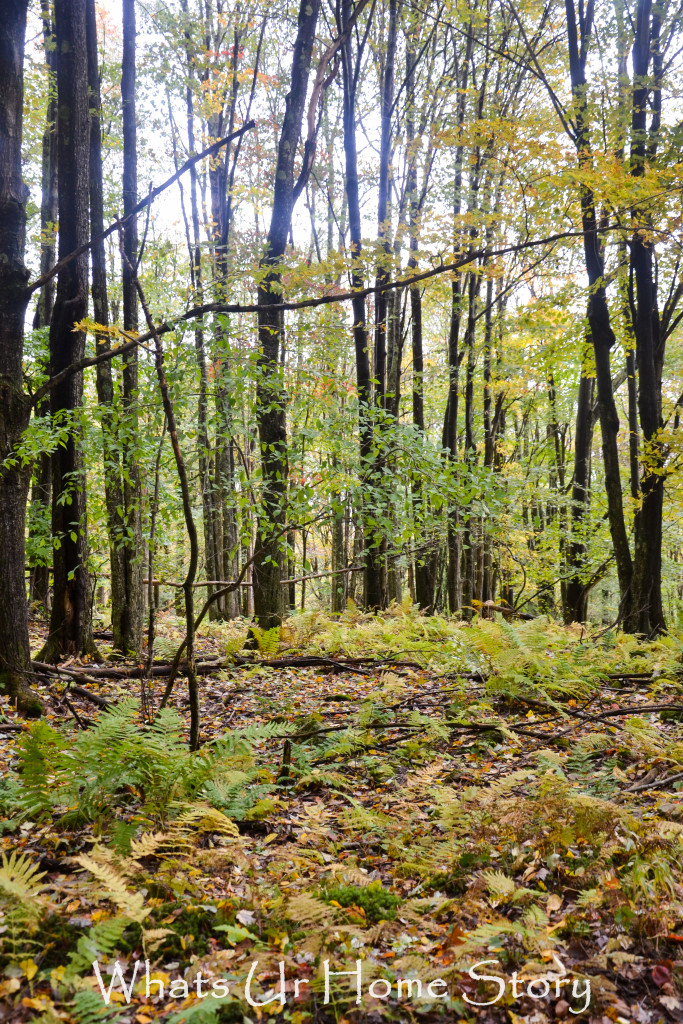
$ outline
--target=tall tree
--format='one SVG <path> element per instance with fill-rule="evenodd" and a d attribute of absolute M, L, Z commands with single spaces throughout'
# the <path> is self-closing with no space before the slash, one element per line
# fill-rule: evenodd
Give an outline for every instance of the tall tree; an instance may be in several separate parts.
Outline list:
<path fill-rule="evenodd" d="M 287 514 L 286 504 L 288 468 L 286 422 L 286 399 L 282 385 L 280 357 L 284 342 L 284 317 L 282 311 L 271 308 L 281 301 L 281 265 L 290 232 L 295 195 L 294 164 L 300 136 L 320 0 L 301 0 L 292 63 L 291 81 L 279 143 L 275 172 L 271 221 L 265 250 L 260 265 L 265 272 L 258 289 L 258 321 L 259 355 L 257 363 L 256 412 L 261 453 L 262 479 L 262 506 L 260 510 L 256 548 L 259 553 L 254 566 L 254 614 L 263 628 L 278 624 L 284 616 L 284 596 L 281 584 L 283 561 L 283 535 Z"/>
<path fill-rule="evenodd" d="M 52 530 L 56 544 L 54 555 L 54 593 L 49 635 L 43 653 L 43 660 L 56 661 L 61 655 L 93 653 L 91 591 L 88 561 L 85 478 L 82 452 L 80 414 L 83 392 L 83 374 L 74 374 L 51 389 L 51 413 L 54 421 L 68 424 L 69 432 L 65 444 L 57 447 L 53 456 Z M 86 0 L 55 0 L 55 31 L 57 51 L 59 262 L 72 254 L 88 240 L 89 166 L 89 116 L 87 58 Z M 86 316 L 88 285 L 88 253 L 84 252 L 65 262 L 59 270 L 54 308 L 50 328 L 50 368 L 52 376 L 84 357 L 85 332 L 74 327 Z"/>
<path fill-rule="evenodd" d="M 24 56 L 27 10 L 27 0 L 8 0 L 3 9 L 0 24 L 0 547 L 2 553 L 2 572 L 0 576 L 0 690 L 15 699 L 18 709 L 25 714 L 40 714 L 41 704 L 26 683 L 26 673 L 30 667 L 28 616 L 25 581 L 25 509 L 30 476 L 28 467 L 12 456 L 30 417 L 30 403 L 23 390 L 23 365 L 24 320 L 28 301 L 28 273 L 24 263 L 27 190 L 22 177 L 22 141 L 24 85 Z"/>
<path fill-rule="evenodd" d="M 48 0 L 41 1 L 45 58 L 48 75 L 48 99 L 42 145 L 40 228 L 41 232 L 40 277 L 46 275 L 55 263 L 58 212 L 57 203 L 57 185 L 56 122 L 57 108 L 54 41 L 51 4 Z M 43 536 L 45 521 L 50 517 L 51 493 L 51 458 L 47 452 L 38 457 L 34 472 L 30 505 L 29 538 L 37 540 Z M 40 606 L 45 614 L 49 614 L 50 600 L 50 564 L 42 556 L 31 564 L 29 597 Z M 49 328 L 54 301 L 54 279 L 50 278 L 39 291 L 33 322 L 34 330 Z M 37 415 L 49 416 L 49 402 L 46 398 L 38 407 Z"/>
<path fill-rule="evenodd" d="M 138 349 L 134 349 L 123 357 L 122 379 L 123 433 L 122 455 L 123 459 L 123 490 L 125 517 L 125 533 L 122 539 L 124 572 L 122 602 L 115 610 L 112 605 L 112 623 L 117 644 L 122 650 L 139 653 L 141 649 L 143 621 L 142 497 L 138 452 Z M 123 0 L 123 44 L 121 78 L 123 145 L 123 211 L 124 215 L 122 276 L 123 326 L 125 331 L 135 333 L 138 329 L 138 299 L 134 277 L 138 259 L 137 219 L 134 213 L 137 201 L 136 46 L 136 25 L 135 0 Z"/>
<path fill-rule="evenodd" d="M 633 566 L 625 522 L 620 474 L 618 444 L 619 419 L 612 387 L 610 352 L 616 340 L 611 323 L 606 291 L 604 254 L 594 193 L 589 184 L 585 182 L 581 186 L 581 212 L 585 263 L 589 286 L 587 317 L 595 358 L 597 393 L 600 419 L 609 522 L 619 581 L 622 617 L 628 619 L 631 606 L 631 585 Z M 573 0 L 565 0 L 568 29 L 567 35 L 570 73 L 574 106 L 575 140 L 580 167 L 589 170 L 591 163 L 590 120 L 587 93 L 586 65 L 593 26 L 594 7 L 591 3 L 578 19 Z"/>
<path fill-rule="evenodd" d="M 632 281 L 635 285 L 633 299 L 633 334 L 635 338 L 638 379 L 638 408 L 643 437 L 644 468 L 640 484 L 642 502 L 636 519 L 630 626 L 634 631 L 646 634 L 663 632 L 666 628 L 662 602 L 662 525 L 665 473 L 665 455 L 660 433 L 663 426 L 662 409 L 662 378 L 666 341 L 658 306 L 658 280 L 652 224 L 646 202 L 633 208 L 633 233 L 630 244 Z M 636 11 L 635 32 L 632 55 L 633 72 L 630 171 L 634 179 L 642 179 L 646 173 L 646 162 L 656 161 L 661 123 L 661 101 L 663 62 L 660 39 L 662 10 L 650 0 L 639 0 Z M 649 108 L 653 111 L 650 129 L 647 122 Z"/>
<path fill-rule="evenodd" d="M 367 606 L 376 607 L 381 603 L 382 560 L 378 558 L 377 539 L 374 535 L 371 514 L 368 509 L 371 499 L 373 432 L 372 394 L 366 302 L 364 295 L 357 294 L 351 299 L 358 408 L 362 516 L 357 528 L 357 535 L 362 545 L 364 560 L 364 599 Z M 338 31 L 345 34 L 342 50 L 343 94 L 343 133 L 345 164 L 345 190 L 348 208 L 352 289 L 358 293 L 365 285 L 362 267 L 362 237 L 356 132 L 356 99 L 364 49 L 367 37 L 367 30 L 358 45 L 355 60 L 351 34 L 348 30 L 352 13 L 351 0 L 342 0 L 337 3 L 336 14 Z"/>
<path fill-rule="evenodd" d="M 122 629 L 121 611 L 125 606 L 126 576 L 126 553 L 122 465 L 113 372 L 111 360 L 104 360 L 96 366 L 96 385 L 101 414 L 101 429 L 103 450 L 105 501 L 109 552 L 112 617 L 112 628 L 115 647 L 124 651 L 128 649 Z M 109 312 L 105 244 L 102 236 L 104 228 L 100 82 L 98 58 L 96 13 L 94 0 L 88 0 L 87 9 L 88 76 L 90 96 L 91 125 L 90 132 L 90 166 L 89 187 L 91 232 L 94 242 L 92 249 L 92 279 L 91 290 L 95 322 L 105 328 L 109 325 Z M 99 356 L 110 349 L 109 333 L 105 330 L 96 333 L 96 349 Z"/>

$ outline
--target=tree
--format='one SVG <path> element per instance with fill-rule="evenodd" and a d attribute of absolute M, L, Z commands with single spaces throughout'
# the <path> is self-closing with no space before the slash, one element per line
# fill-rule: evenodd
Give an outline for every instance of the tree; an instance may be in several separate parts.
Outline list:
<path fill-rule="evenodd" d="M 53 456 L 52 530 L 55 541 L 54 564 L 54 593 L 49 636 L 43 654 L 44 661 L 56 661 L 63 654 L 93 654 L 92 623 L 92 600 L 88 560 L 85 477 L 80 440 L 81 426 L 79 419 L 83 392 L 82 374 L 73 374 L 51 389 L 51 414 L 54 422 L 64 423 L 70 428 L 65 444 L 57 447 Z M 55 0 L 55 32 L 57 53 L 59 262 L 71 255 L 88 240 L 89 160 L 90 119 L 88 98 L 86 0 Z M 73 328 L 87 315 L 88 253 L 83 252 L 61 265 L 57 280 L 56 298 L 50 328 L 50 371 L 53 376 L 84 357 L 85 331 Z"/>
<path fill-rule="evenodd" d="M 281 265 L 290 231 L 295 196 L 294 165 L 300 134 L 320 0 L 302 0 L 299 10 L 296 38 L 293 55 L 290 87 L 279 142 L 273 190 L 273 203 L 270 228 L 260 267 L 265 272 L 258 287 L 258 320 L 259 356 L 257 363 L 256 408 L 262 467 L 262 504 L 255 547 L 263 554 L 256 559 L 254 575 L 254 601 L 255 615 L 261 627 L 268 628 L 282 621 L 284 614 L 284 597 L 280 583 L 283 563 L 283 537 L 287 513 L 286 505 L 288 465 L 287 458 L 286 403 L 280 379 L 280 356 L 284 338 L 284 318 L 282 312 L 271 308 L 281 300 Z"/>
<path fill-rule="evenodd" d="M 351 300 L 357 392 L 362 518 L 360 537 L 365 565 L 364 579 L 365 585 L 364 603 L 372 608 L 381 605 L 382 574 L 383 569 L 368 507 L 371 497 L 373 428 L 372 392 L 366 302 L 365 297 L 359 294 Z M 362 233 L 358 173 L 356 131 L 356 99 L 360 70 L 367 37 L 367 31 L 360 41 L 354 58 L 351 33 L 347 31 L 351 18 L 352 6 L 349 0 L 337 2 L 336 13 L 338 33 L 345 35 L 342 50 L 343 94 L 343 138 L 345 162 L 345 191 L 348 207 L 351 266 L 350 278 L 353 290 L 359 292 L 364 288 L 364 278 L 362 268 Z"/>
<path fill-rule="evenodd" d="M 0 689 L 14 699 L 19 710 L 28 715 L 40 714 L 41 704 L 25 682 L 30 665 L 28 614 L 24 571 L 25 557 L 25 508 L 30 476 L 29 467 L 15 452 L 29 420 L 30 402 L 23 390 L 23 358 L 24 321 L 29 295 L 27 290 L 28 274 L 24 261 L 27 189 L 22 178 L 23 70 L 27 11 L 27 0 L 12 0 L 5 5 L 0 23 L 0 401 L 0 546 L 3 553 L 3 569 L 0 578 Z"/>
<path fill-rule="evenodd" d="M 127 561 L 132 557 L 132 547 L 127 543 L 121 443 L 111 360 L 104 360 L 96 366 L 97 395 L 101 409 L 105 500 L 108 533 L 113 637 L 115 647 L 122 651 L 132 650 L 126 601 Z M 91 113 L 89 187 L 91 233 L 95 241 L 92 248 L 92 284 L 91 289 L 94 316 L 97 323 L 106 329 L 109 324 L 109 309 L 104 231 L 100 80 L 98 61 L 96 15 L 94 0 L 88 0 L 87 13 L 88 74 Z M 111 350 L 107 329 L 96 334 L 96 347 L 99 355 Z"/>
<path fill-rule="evenodd" d="M 136 348 L 123 357 L 122 384 L 123 441 L 122 446 L 124 520 L 124 533 L 119 542 L 123 550 L 123 592 L 115 607 L 112 601 L 112 622 L 116 646 L 125 651 L 140 653 L 142 645 L 143 602 L 142 597 L 143 564 L 142 553 L 142 493 L 137 449 L 138 443 L 138 352 Z M 136 61 L 136 21 L 134 0 L 123 0 L 123 45 L 121 87 L 123 122 L 123 206 L 124 222 L 122 244 L 124 256 L 122 266 L 123 326 L 125 332 L 136 333 L 138 329 L 138 299 L 134 278 L 138 260 L 137 220 L 134 211 L 138 201 L 137 190 Z"/>
<path fill-rule="evenodd" d="M 56 101 L 55 57 L 51 4 L 46 0 L 41 1 L 46 68 L 48 73 L 49 91 L 42 145 L 40 232 L 41 236 L 40 275 L 45 275 L 52 269 L 55 259 L 58 212 L 57 206 Z M 50 517 L 51 495 L 51 461 L 49 453 L 42 453 L 35 467 L 30 501 L 29 538 L 43 546 L 45 526 Z M 30 566 L 29 594 L 32 602 L 37 602 L 45 615 L 49 615 L 50 603 L 50 564 L 44 556 L 39 556 Z M 33 322 L 34 331 L 49 328 L 54 301 L 54 279 L 49 279 L 39 291 Z M 36 411 L 38 415 L 49 416 L 49 402 L 45 399 Z"/>

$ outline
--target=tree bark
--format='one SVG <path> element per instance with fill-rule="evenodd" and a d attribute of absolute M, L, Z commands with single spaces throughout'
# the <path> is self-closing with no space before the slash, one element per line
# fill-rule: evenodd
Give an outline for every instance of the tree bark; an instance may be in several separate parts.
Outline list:
<path fill-rule="evenodd" d="M 420 204 L 418 193 L 414 114 L 415 98 L 415 51 L 412 45 L 407 45 L 406 62 L 408 68 L 406 101 L 407 191 L 410 235 L 408 269 L 409 274 L 415 274 L 418 265 L 417 256 L 419 230 Z M 412 402 L 413 422 L 418 432 L 420 443 L 424 444 L 426 437 L 424 413 L 424 393 L 423 376 L 424 370 L 422 296 L 419 286 L 409 288 L 411 314 L 412 372 Z M 438 547 L 428 542 L 423 550 L 418 552 L 415 558 L 414 575 L 414 600 L 421 609 L 433 614 Z M 418 473 L 412 481 L 412 500 L 415 538 L 424 542 L 425 499 L 422 476 Z"/>
<path fill-rule="evenodd" d="M 638 374 L 638 408 L 643 437 L 644 466 L 640 487 L 642 498 L 636 525 L 630 620 L 625 625 L 633 631 L 649 635 L 666 631 L 661 586 L 662 560 L 662 523 L 665 473 L 663 444 L 658 434 L 663 425 L 661 409 L 661 383 L 665 343 L 660 327 L 654 266 L 654 243 L 649 233 L 647 212 L 636 207 L 633 212 L 635 227 L 631 242 L 631 264 L 635 287 L 636 312 L 634 321 Z M 656 154 L 658 123 L 658 92 L 661 88 L 661 63 L 655 67 L 652 138 L 648 140 L 647 115 L 651 86 L 647 83 L 651 55 L 658 59 L 660 12 L 653 13 L 652 0 L 639 0 L 636 17 L 636 29 L 632 55 L 633 77 L 631 139 L 631 174 L 637 178 L 644 176 L 646 156 L 652 161 Z"/>
<path fill-rule="evenodd" d="M 142 494 L 138 453 L 138 348 L 134 349 L 123 357 L 122 374 L 122 400 L 125 429 L 122 447 L 123 467 L 123 491 L 126 526 L 123 557 L 125 599 L 120 609 L 112 609 L 112 620 L 116 645 L 123 650 L 139 654 L 142 648 L 143 615 Z M 126 331 L 134 333 L 138 331 L 138 303 L 133 272 L 136 268 L 138 244 L 137 219 L 132 213 L 137 204 L 136 56 L 136 29 L 135 0 L 123 0 L 123 45 L 121 87 L 123 130 L 123 209 L 126 220 L 123 231 L 123 248 L 125 255 L 122 266 L 123 327 Z"/>
<path fill-rule="evenodd" d="M 585 579 L 588 519 L 590 503 L 590 478 L 593 431 L 593 419 L 592 412 L 595 378 L 584 371 L 583 366 L 579 384 L 574 447 L 574 469 L 570 512 L 571 529 L 570 540 L 567 550 L 567 565 L 569 573 L 565 594 L 564 619 L 567 624 L 586 621 L 589 591 Z"/>
<path fill-rule="evenodd" d="M 40 276 L 47 274 L 55 264 L 57 222 L 58 218 L 57 193 L 56 118 L 57 114 L 54 39 L 49 0 L 42 0 L 41 7 L 49 93 L 42 147 L 41 241 Z M 50 518 L 51 496 L 51 459 L 48 453 L 39 456 L 35 467 L 31 494 L 29 524 L 29 538 L 35 542 L 44 535 Z M 43 557 L 30 565 L 29 595 L 32 602 L 36 602 L 47 617 L 50 610 L 50 563 Z M 49 328 L 54 301 L 54 279 L 50 279 L 39 291 L 33 322 L 34 330 Z M 49 416 L 49 400 L 44 399 L 36 409 L 36 416 Z"/>
<path fill-rule="evenodd" d="M 264 551 L 254 566 L 254 602 L 256 619 L 262 628 L 270 628 L 280 623 L 284 615 L 284 596 L 281 585 L 283 562 L 283 531 L 288 510 L 286 506 L 288 466 L 286 422 L 286 398 L 282 384 L 281 348 L 284 344 L 284 317 L 280 310 L 271 309 L 281 301 L 281 264 L 290 231 L 294 199 L 294 163 L 300 135 L 320 0 L 301 0 L 293 57 L 290 90 L 287 97 L 285 116 L 280 136 L 275 174 L 272 214 L 266 249 L 259 266 L 267 272 L 258 288 L 258 330 L 260 355 L 257 364 L 256 413 L 261 453 L 262 477 L 262 503 L 259 516 L 256 548 Z"/>
<path fill-rule="evenodd" d="M 223 572 L 222 561 L 219 557 L 220 546 L 218 539 L 216 499 L 218 492 L 211 474 L 211 457 L 208 426 L 208 378 L 203 317 L 198 317 L 194 323 L 195 354 L 199 376 L 199 391 L 197 408 L 198 462 L 202 500 L 205 559 L 205 570 L 209 579 L 221 579 Z M 190 203 L 192 235 L 186 219 L 187 239 L 193 295 L 193 300 L 198 306 L 203 303 L 203 275 L 201 258 L 197 168 L 193 166 L 190 170 Z M 183 0 L 182 7 L 187 23 L 185 30 L 185 55 L 187 76 L 186 93 L 186 111 L 188 150 L 191 155 L 196 152 L 193 87 L 194 81 L 194 58 L 191 45 L 191 35 L 187 2 Z M 218 598 L 209 608 L 209 617 L 213 620 L 222 618 L 223 602 Z M 226 291 L 219 289 L 218 298 L 224 300 Z M 215 222 L 216 214 L 214 209 L 214 233 L 221 228 Z M 222 124 L 216 128 L 218 136 L 222 135 Z M 211 597 L 214 588 L 208 588 L 207 597 Z M 216 456 L 217 461 L 220 441 L 217 441 Z M 212 186 L 211 193 L 213 203 L 215 190 Z M 212 169 L 212 183 L 215 173 Z M 216 269 L 216 277 L 221 276 Z"/>
<path fill-rule="evenodd" d="M 119 446 L 113 377 L 111 360 L 105 360 L 96 366 L 96 385 L 101 414 L 101 425 L 104 467 L 105 502 L 110 561 L 112 625 L 115 646 L 125 651 L 120 628 L 120 613 L 125 604 L 125 523 L 123 515 L 124 503 L 121 476 L 121 457 Z M 104 232 L 102 159 L 101 144 L 101 110 L 95 10 L 94 0 L 88 0 L 87 11 L 88 73 L 91 118 L 90 135 L 90 221 L 92 237 L 97 238 Z M 100 239 L 92 247 L 92 281 L 91 290 L 95 322 L 107 328 L 109 322 L 106 263 L 104 240 Z M 110 350 L 109 336 L 106 332 L 96 333 L 96 350 L 98 354 Z"/>
<path fill-rule="evenodd" d="M 594 194 L 588 185 L 582 183 L 580 193 L 584 251 L 584 257 L 590 290 L 587 314 L 595 355 L 596 377 L 609 522 L 620 590 L 620 616 L 625 623 L 630 623 L 633 566 L 624 517 L 618 446 L 619 419 L 612 387 L 610 353 L 616 339 L 611 325 L 604 280 L 604 257 L 600 240 Z M 565 0 L 568 29 L 568 43 L 571 83 L 575 106 L 576 140 L 579 166 L 590 167 L 591 157 L 585 69 L 588 43 L 592 30 L 592 6 L 588 7 L 587 17 L 581 17 L 579 38 L 574 0 Z"/>
<path fill-rule="evenodd" d="M 384 609 L 396 591 L 395 579 L 392 579 L 394 593 L 390 594 L 390 583 L 387 572 L 387 550 L 386 523 L 389 517 L 388 499 L 386 480 L 391 471 L 387 464 L 389 456 L 385 435 L 386 425 L 384 413 L 388 413 L 394 403 L 393 382 L 387 386 L 387 357 L 388 311 L 393 302 L 389 302 L 387 293 L 377 292 L 375 296 L 374 353 L 374 439 L 375 455 L 371 469 L 373 497 L 376 508 L 374 517 L 377 524 L 372 546 L 367 555 L 365 585 L 367 606 L 372 609 Z M 389 20 L 381 88 L 381 131 L 379 169 L 377 237 L 381 255 L 376 271 L 375 284 L 379 286 L 389 280 L 391 256 L 389 210 L 389 193 L 391 182 L 391 163 L 392 113 L 394 89 L 394 70 L 397 30 L 397 0 L 389 0 Z"/>
<path fill-rule="evenodd" d="M 462 274 L 456 273 L 451 285 L 451 309 L 448 344 L 448 393 L 443 427 L 442 444 L 454 475 L 455 475 L 458 451 L 459 371 L 464 352 L 459 349 L 459 344 L 462 310 Z M 449 501 L 447 512 L 447 591 L 449 612 L 454 613 L 459 609 L 461 601 L 461 546 L 459 526 L 459 509 L 453 501 Z M 461 132 L 465 122 L 469 73 L 473 45 L 474 33 L 471 29 L 467 37 L 466 51 L 460 66 L 456 71 L 459 93 L 456 117 L 458 128 Z M 462 194 L 464 145 L 457 145 L 455 153 L 453 192 L 454 246 L 459 247 L 458 222 L 462 209 Z"/>
<path fill-rule="evenodd" d="M 355 540 L 363 539 L 364 579 L 364 602 L 369 609 L 382 606 L 382 590 L 381 559 L 371 517 L 368 513 L 372 489 L 372 464 L 373 428 L 371 378 L 366 306 L 365 298 L 359 295 L 352 298 L 352 308 L 359 428 L 359 443 L 362 514 L 362 525 L 356 527 Z M 363 55 L 360 49 L 354 63 L 351 36 L 347 33 L 342 49 L 343 99 L 343 128 L 345 163 L 345 190 L 348 208 L 351 264 L 351 281 L 354 292 L 363 289 L 364 281 L 360 260 L 362 251 L 362 236 L 357 159 L 355 113 L 357 66 Z M 350 0 L 345 0 L 337 10 L 338 31 L 345 32 L 350 19 L 352 8 Z"/>
<path fill-rule="evenodd" d="M 0 94 L 3 110 L 0 120 L 0 461 L 8 459 L 29 422 L 30 403 L 22 388 L 22 368 L 24 321 L 28 300 L 28 272 L 24 264 L 27 190 L 22 178 L 23 70 L 27 9 L 27 0 L 10 0 L 4 6 L 0 23 Z M 40 715 L 42 703 L 26 684 L 26 673 L 30 668 L 30 657 L 25 576 L 25 511 L 30 475 L 27 468 L 18 461 L 0 469 L 0 545 L 3 561 L 0 577 L 0 690 L 15 700 L 18 710 L 23 714 Z"/>
<path fill-rule="evenodd" d="M 57 661 L 63 656 L 94 653 L 91 617 L 91 588 L 88 561 L 85 477 L 81 445 L 81 430 L 78 422 L 83 392 L 83 374 L 74 374 L 51 389 L 51 411 L 54 421 L 67 421 L 70 427 L 68 439 L 53 455 L 52 531 L 57 547 L 54 553 L 54 594 L 48 639 L 41 657 L 42 661 Z M 58 131 L 59 260 L 63 259 L 88 241 L 89 143 L 89 114 L 87 68 L 86 0 L 55 0 L 55 26 L 57 59 Z M 55 304 L 50 329 L 50 371 L 52 376 L 84 357 L 85 332 L 73 328 L 87 315 L 88 255 L 84 252 L 64 265 L 58 274 Z"/>

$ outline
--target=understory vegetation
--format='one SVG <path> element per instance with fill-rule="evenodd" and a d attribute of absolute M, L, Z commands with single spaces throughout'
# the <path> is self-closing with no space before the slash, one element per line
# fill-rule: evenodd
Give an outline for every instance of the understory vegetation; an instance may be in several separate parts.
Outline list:
<path fill-rule="evenodd" d="M 479 1012 L 504 1021 L 562 1019 L 576 1003 L 569 988 L 555 988 L 565 976 L 590 982 L 590 1019 L 647 1022 L 681 1019 L 681 944 L 683 940 L 683 638 L 672 635 L 647 643 L 621 633 L 560 626 L 544 618 L 518 624 L 480 619 L 471 625 L 420 614 L 406 603 L 374 617 L 351 607 L 335 620 L 316 612 L 293 617 L 280 629 L 258 634 L 260 651 L 244 655 L 249 622 L 211 623 L 197 641 L 208 669 L 201 685 L 206 719 L 199 751 L 187 748 L 188 706 L 180 692 L 159 712 L 160 682 L 90 677 L 87 690 L 109 708 L 98 708 L 70 688 L 94 666 L 83 666 L 46 690 L 47 718 L 14 732 L 7 718 L 3 752 L 8 768 L 0 787 L 4 852 L 0 872 L 3 1019 L 92 1024 L 99 1022 L 327 1021 L 472 1019 Z M 467 1003 L 491 1001 L 497 992 L 466 973 L 480 961 L 490 961 L 480 972 L 550 983 L 550 995 L 539 1001 L 509 992 L 486 1009 Z M 141 965 L 128 1001 L 116 979 L 107 1006 L 92 968 L 97 959 L 106 992 L 117 960 L 128 983 Z M 329 1001 L 324 1003 L 324 971 L 351 971 L 362 962 L 363 1003 L 357 1007 L 354 976 L 331 974 Z M 244 995 L 247 975 L 256 960 L 249 997 L 259 1003 L 279 994 L 282 963 L 286 1001 L 251 1008 Z M 397 997 L 397 979 L 420 979 L 422 998 Z M 168 643 L 183 623 L 168 616 L 160 628 Z M 430 998 L 425 987 L 437 978 L 446 982 L 443 999 Z M 227 993 L 206 995 L 216 979 L 224 979 Z"/>

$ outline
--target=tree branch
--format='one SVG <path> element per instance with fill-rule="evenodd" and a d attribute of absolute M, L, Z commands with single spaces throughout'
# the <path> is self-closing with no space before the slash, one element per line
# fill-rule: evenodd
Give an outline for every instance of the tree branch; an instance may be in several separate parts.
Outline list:
<path fill-rule="evenodd" d="M 108 226 L 103 233 L 90 240 L 69 254 L 57 263 L 45 274 L 29 285 L 27 291 L 29 296 L 35 291 L 41 288 L 50 280 L 60 272 L 65 266 L 98 243 L 111 235 L 148 206 L 183 174 L 198 162 L 213 155 L 219 150 L 255 126 L 255 120 L 250 120 L 241 128 L 227 136 L 217 141 L 197 155 L 188 159 L 174 174 L 158 187 L 151 189 L 147 197 L 140 202 L 127 216 L 119 218 Z"/>

